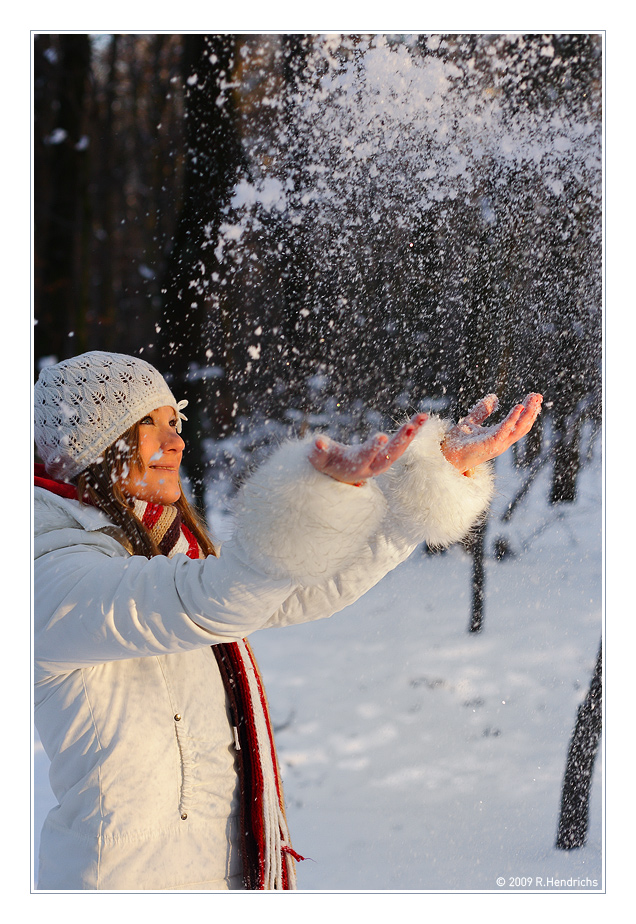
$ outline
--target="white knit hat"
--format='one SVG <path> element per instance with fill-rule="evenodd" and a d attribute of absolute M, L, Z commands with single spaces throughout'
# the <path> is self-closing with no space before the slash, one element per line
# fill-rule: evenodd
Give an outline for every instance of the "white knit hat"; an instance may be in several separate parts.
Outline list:
<path fill-rule="evenodd" d="M 178 415 L 177 431 L 181 432 L 181 420 L 186 419 L 181 411 L 188 401 L 177 402 L 164 379 L 154 367 L 137 357 L 114 353 L 92 351 L 44 368 L 34 388 L 35 441 L 48 475 L 69 481 L 99 459 L 100 455 L 128 429 L 150 412 L 160 407 L 172 406 Z"/>

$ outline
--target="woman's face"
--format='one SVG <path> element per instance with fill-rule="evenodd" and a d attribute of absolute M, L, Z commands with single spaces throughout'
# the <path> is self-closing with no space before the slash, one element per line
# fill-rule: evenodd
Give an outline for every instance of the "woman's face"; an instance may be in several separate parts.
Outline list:
<path fill-rule="evenodd" d="M 127 496 L 159 504 L 171 504 L 178 500 L 181 494 L 179 479 L 179 470 L 185 443 L 176 430 L 178 419 L 175 409 L 167 405 L 153 411 L 139 422 L 139 453 L 142 465 L 134 464 L 129 472 L 122 478 L 121 487 Z"/>

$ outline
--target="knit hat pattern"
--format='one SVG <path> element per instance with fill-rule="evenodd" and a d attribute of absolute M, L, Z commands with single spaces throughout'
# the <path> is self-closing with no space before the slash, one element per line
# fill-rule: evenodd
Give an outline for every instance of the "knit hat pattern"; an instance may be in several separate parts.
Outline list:
<path fill-rule="evenodd" d="M 177 432 L 181 431 L 181 420 L 187 419 L 180 413 L 187 401 L 177 402 L 163 377 L 153 366 L 137 357 L 101 351 L 92 351 L 42 369 L 34 390 L 34 439 L 48 475 L 61 480 L 71 480 L 100 458 L 101 454 L 127 430 L 149 413 L 163 406 L 173 406 L 178 416 Z"/>

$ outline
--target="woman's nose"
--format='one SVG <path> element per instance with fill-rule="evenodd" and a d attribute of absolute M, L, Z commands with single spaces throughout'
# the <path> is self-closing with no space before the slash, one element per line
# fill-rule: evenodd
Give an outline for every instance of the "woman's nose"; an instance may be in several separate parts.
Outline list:
<path fill-rule="evenodd" d="M 166 451 L 177 451 L 181 452 L 185 447 L 185 443 L 180 434 L 173 428 L 171 427 L 167 429 L 164 437 L 163 444 Z"/>

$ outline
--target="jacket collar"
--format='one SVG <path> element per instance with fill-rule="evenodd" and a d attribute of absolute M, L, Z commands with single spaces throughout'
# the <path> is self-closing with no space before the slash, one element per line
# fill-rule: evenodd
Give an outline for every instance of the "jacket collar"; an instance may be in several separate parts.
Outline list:
<path fill-rule="evenodd" d="M 55 509 L 62 515 L 69 516 L 83 528 L 87 530 L 102 530 L 107 526 L 112 525 L 110 519 L 100 510 L 96 507 L 80 503 L 77 497 L 77 491 L 73 485 L 57 481 L 48 477 L 43 466 L 36 463 L 35 467 L 34 488 L 34 501 L 38 503 L 44 503 L 51 511 Z"/>
<path fill-rule="evenodd" d="M 59 481 L 49 477 L 43 464 L 39 463 L 34 463 L 34 485 L 43 488 L 58 496 L 78 500 L 78 495 L 76 487 L 72 484 Z"/>

